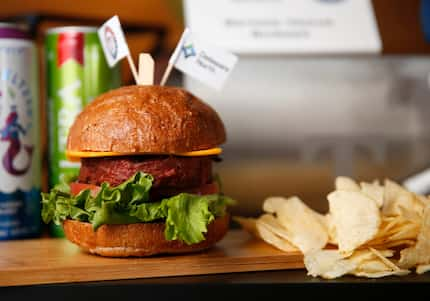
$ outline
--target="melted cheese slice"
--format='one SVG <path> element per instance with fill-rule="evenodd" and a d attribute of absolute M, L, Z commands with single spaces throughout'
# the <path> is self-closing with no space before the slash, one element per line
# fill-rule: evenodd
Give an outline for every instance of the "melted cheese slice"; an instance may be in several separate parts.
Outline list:
<path fill-rule="evenodd" d="M 203 156 L 218 155 L 222 153 L 222 148 L 211 148 L 211 149 L 195 151 L 180 153 L 166 154 L 168 153 L 152 153 L 130 152 L 121 153 L 117 152 L 102 152 L 80 151 L 66 151 L 66 156 L 69 161 L 80 161 L 81 158 L 109 157 L 116 156 L 142 155 L 167 155 L 184 156 L 188 157 L 195 156 Z"/>

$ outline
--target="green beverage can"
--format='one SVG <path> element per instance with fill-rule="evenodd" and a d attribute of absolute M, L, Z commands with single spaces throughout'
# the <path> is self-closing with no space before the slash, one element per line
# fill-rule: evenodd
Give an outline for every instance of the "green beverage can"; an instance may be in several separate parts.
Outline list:
<path fill-rule="evenodd" d="M 97 96 L 102 93 L 120 86 L 120 73 L 119 64 L 112 69 L 107 64 L 98 36 L 96 27 L 78 27 L 73 26 L 52 28 L 47 31 L 45 39 L 46 80 L 48 119 L 48 159 L 49 189 L 78 175 L 79 169 L 79 163 L 68 161 L 65 155 L 68 132 L 76 116 L 80 113 L 84 106 L 90 102 Z M 53 236 L 60 237 L 64 235 L 60 226 L 50 225 L 50 231 Z"/>

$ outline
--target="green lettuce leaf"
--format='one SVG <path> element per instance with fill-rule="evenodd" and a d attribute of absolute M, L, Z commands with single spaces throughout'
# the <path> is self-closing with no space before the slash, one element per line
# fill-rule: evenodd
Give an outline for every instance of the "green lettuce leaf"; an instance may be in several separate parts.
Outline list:
<path fill-rule="evenodd" d="M 169 240 L 181 239 L 189 244 L 197 243 L 205 239 L 203 233 L 207 233 L 207 225 L 216 218 L 213 213 L 209 211 L 209 198 L 194 195 L 184 194 L 180 194 L 167 200 L 165 205 L 168 206 L 165 233 L 165 237 Z"/>
<path fill-rule="evenodd" d="M 45 223 L 52 221 L 60 225 L 65 219 L 72 219 L 91 223 L 95 230 L 103 224 L 126 224 L 142 222 L 165 222 L 165 236 L 167 240 L 181 240 L 188 244 L 194 244 L 204 240 L 204 235 L 207 231 L 207 225 L 217 217 L 225 215 L 226 206 L 233 205 L 235 201 L 221 194 L 199 195 L 184 193 L 156 202 L 150 202 L 149 195 L 153 180 L 151 175 L 139 172 L 118 186 L 112 187 L 107 183 L 103 183 L 99 192 L 95 196 L 91 195 L 90 190 L 83 190 L 77 196 L 72 196 L 67 185 L 62 184 L 55 187 L 48 193 L 42 193 L 42 218 Z"/>

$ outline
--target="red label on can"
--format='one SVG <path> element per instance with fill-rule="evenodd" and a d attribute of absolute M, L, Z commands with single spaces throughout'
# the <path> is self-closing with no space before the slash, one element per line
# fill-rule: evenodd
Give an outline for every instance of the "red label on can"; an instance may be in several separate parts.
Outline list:
<path fill-rule="evenodd" d="M 84 33 L 80 32 L 65 32 L 59 34 L 57 48 L 58 46 L 57 66 L 59 67 L 65 62 L 69 59 L 73 59 L 77 61 L 82 66 L 84 62 Z"/>

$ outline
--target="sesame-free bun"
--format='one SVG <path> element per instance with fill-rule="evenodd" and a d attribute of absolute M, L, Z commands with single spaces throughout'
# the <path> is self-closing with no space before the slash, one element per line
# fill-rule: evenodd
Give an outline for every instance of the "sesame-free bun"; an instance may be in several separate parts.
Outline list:
<path fill-rule="evenodd" d="M 67 239 L 76 244 L 84 250 L 91 253 L 111 257 L 128 257 L 132 256 L 139 257 L 148 256 L 157 254 L 178 253 L 187 253 L 200 251 L 209 248 L 224 237 L 228 230 L 229 222 L 229 216 L 227 213 L 225 216 L 217 218 L 208 225 L 208 230 L 205 236 L 205 240 L 196 244 L 188 245 L 181 241 L 177 240 L 169 241 L 164 238 L 164 223 L 143 223 L 112 225 L 102 225 L 95 232 L 91 224 L 74 220 L 65 220 L 63 223 L 63 228 Z"/>
<path fill-rule="evenodd" d="M 127 86 L 102 94 L 84 108 L 82 112 L 78 115 L 70 129 L 67 144 L 67 151 L 120 152 L 128 153 L 132 152 L 147 153 L 180 153 L 213 148 L 225 142 L 226 136 L 223 123 L 216 111 L 199 99 L 183 89 L 172 87 L 150 86 Z"/>

